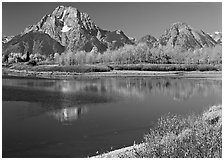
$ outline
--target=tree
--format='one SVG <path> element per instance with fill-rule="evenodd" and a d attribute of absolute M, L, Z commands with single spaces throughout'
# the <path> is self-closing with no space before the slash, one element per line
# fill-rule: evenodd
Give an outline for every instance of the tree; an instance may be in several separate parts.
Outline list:
<path fill-rule="evenodd" d="M 54 56 L 54 61 L 57 63 L 59 63 L 59 59 L 60 57 L 59 53 L 55 53 Z"/>

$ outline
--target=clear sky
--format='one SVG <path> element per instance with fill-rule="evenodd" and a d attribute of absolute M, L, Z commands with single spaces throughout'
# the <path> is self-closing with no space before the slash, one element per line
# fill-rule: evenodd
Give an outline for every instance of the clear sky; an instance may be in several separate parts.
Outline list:
<path fill-rule="evenodd" d="M 97 26 L 103 29 L 106 29 L 112 31 L 119 29 L 123 31 L 126 35 L 137 39 L 147 34 L 154 36 L 157 38 L 174 22 L 185 22 L 196 29 L 201 29 L 209 33 L 216 31 L 221 31 L 222 27 L 222 2 L 197 2 L 199 3 L 191 2 L 181 2 L 177 3 L 171 2 L 122 2 L 80 2 L 82 3 L 74 2 L 64 3 L 46 2 L 22 2 L 2 2 L 2 35 L 15 35 L 21 33 L 27 25 L 36 24 L 44 15 L 52 13 L 55 8 L 60 5 L 76 7 L 79 11 L 88 13 Z"/>

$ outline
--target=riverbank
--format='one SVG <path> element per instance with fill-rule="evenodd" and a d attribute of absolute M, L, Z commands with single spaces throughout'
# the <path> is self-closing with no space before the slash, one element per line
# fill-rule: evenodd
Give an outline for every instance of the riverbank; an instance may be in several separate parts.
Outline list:
<path fill-rule="evenodd" d="M 103 154 L 91 157 L 94 158 L 221 158 L 222 156 L 222 105 L 214 106 L 211 107 L 200 115 L 191 115 L 186 117 L 182 117 L 174 115 L 169 114 L 160 118 L 157 125 L 144 137 L 144 142 L 141 144 L 131 146 L 123 148 Z"/>
<path fill-rule="evenodd" d="M 73 79 L 87 77 L 85 78 L 98 77 L 136 77 L 141 76 L 145 77 L 146 76 L 153 77 L 151 76 L 162 77 L 173 77 L 184 78 L 182 77 L 191 78 L 221 78 L 221 65 L 214 65 L 202 64 L 198 65 L 192 64 L 119 64 L 88 64 L 69 66 L 61 66 L 57 64 L 44 64 L 32 66 L 24 63 L 20 63 L 8 64 L 7 63 L 2 65 L 2 71 L 3 75 L 15 76 L 24 77 L 56 79 Z"/>
<path fill-rule="evenodd" d="M 2 67 L 2 75 L 5 76 L 25 77 L 34 78 L 58 79 L 67 79 L 88 78 L 109 77 L 140 77 L 165 77 L 186 78 L 204 78 L 209 79 L 207 78 L 217 79 L 221 80 L 222 76 L 222 72 L 220 71 L 149 71 L 127 70 L 111 70 L 105 67 L 106 66 L 101 66 L 95 67 L 95 71 L 89 71 L 90 69 L 86 66 L 82 68 L 82 72 L 77 72 L 71 71 L 75 69 L 73 68 L 72 67 L 70 71 L 64 71 L 62 70 L 58 71 L 56 66 L 48 66 L 47 69 L 43 70 L 39 69 L 28 68 L 20 67 L 22 68 L 14 67 Z M 90 68 L 92 68 L 91 65 Z"/>

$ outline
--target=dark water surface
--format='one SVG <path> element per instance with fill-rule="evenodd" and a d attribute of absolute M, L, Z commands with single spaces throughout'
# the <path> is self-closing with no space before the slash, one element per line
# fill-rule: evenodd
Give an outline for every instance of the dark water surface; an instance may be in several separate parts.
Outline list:
<path fill-rule="evenodd" d="M 194 113 L 199 114 L 205 109 L 212 105 L 221 104 L 221 80 L 187 79 L 153 78 L 112 78 L 68 80 L 52 80 L 15 78 L 3 77 L 2 84 L 3 97 L 2 108 L 2 143 L 3 157 L 88 157 L 100 153 L 131 145 L 134 143 L 140 143 L 143 139 L 144 134 L 156 123 L 158 118 L 167 113 L 183 115 Z"/>

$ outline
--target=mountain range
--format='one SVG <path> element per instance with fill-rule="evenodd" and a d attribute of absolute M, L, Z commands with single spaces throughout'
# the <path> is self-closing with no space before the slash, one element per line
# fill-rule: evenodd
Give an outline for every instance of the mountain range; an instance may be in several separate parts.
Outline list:
<path fill-rule="evenodd" d="M 178 22 L 171 25 L 158 39 L 149 34 L 141 38 L 137 41 L 133 38 L 126 36 L 124 32 L 120 30 L 110 31 L 102 29 L 95 24 L 87 13 L 81 12 L 77 9 L 72 7 L 59 6 L 50 14 L 45 16 L 37 23 L 28 27 L 18 35 L 14 36 L 2 37 L 3 49 L 3 54 L 8 54 L 12 52 L 18 53 L 16 52 L 24 53 L 28 52 L 33 53 L 38 53 L 46 55 L 57 53 L 61 53 L 65 51 L 72 51 L 83 50 L 89 53 L 95 46 L 98 51 L 102 53 L 108 49 L 113 50 L 128 44 L 129 45 L 135 45 L 139 43 L 146 43 L 150 48 L 155 47 L 165 46 L 169 48 L 175 48 L 183 50 L 192 50 L 204 47 L 213 47 L 218 44 L 222 44 L 222 36 L 221 32 L 216 32 L 213 34 L 206 33 L 202 30 L 197 30 L 185 23 Z"/>

